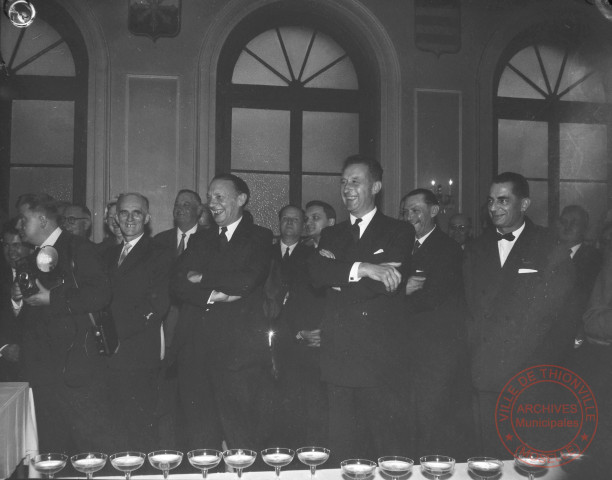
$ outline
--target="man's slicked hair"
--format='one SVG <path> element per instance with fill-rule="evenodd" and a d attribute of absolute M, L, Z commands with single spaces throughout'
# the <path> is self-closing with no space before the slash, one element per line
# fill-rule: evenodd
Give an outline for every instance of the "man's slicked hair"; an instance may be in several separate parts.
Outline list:
<path fill-rule="evenodd" d="M 53 200 L 48 200 L 46 194 L 41 196 L 34 196 L 29 198 L 27 202 L 23 202 L 22 205 L 27 205 L 27 208 L 32 211 L 45 216 L 49 220 L 56 222 L 59 222 L 60 213 L 59 212 L 60 202 Z"/>
<path fill-rule="evenodd" d="M 146 210 L 147 211 L 143 213 L 149 214 L 149 201 L 147 197 L 137 192 L 131 192 L 127 193 L 123 193 L 118 196 L 117 203 L 117 209 L 119 209 L 119 205 L 124 198 L 128 196 L 135 196 L 139 198 L 143 201 Z"/>
<path fill-rule="evenodd" d="M 249 201 L 250 197 L 250 191 L 248 186 L 246 182 L 241 178 L 233 174 L 229 173 L 222 173 L 215 175 L 211 182 L 217 180 L 224 180 L 232 182 L 236 191 L 240 194 L 245 194 L 247 197 L 246 201 L 243 207 L 247 205 Z"/>
<path fill-rule="evenodd" d="M 530 198 L 530 193 L 528 181 L 520 174 L 513 172 L 504 172 L 494 177 L 492 182 L 493 184 L 510 183 L 512 186 L 512 193 L 520 199 Z"/>
<path fill-rule="evenodd" d="M 325 214 L 328 219 L 336 219 L 336 213 L 334 208 L 329 204 L 323 201 L 319 200 L 312 200 L 306 204 L 306 209 L 312 207 L 317 206 L 322 208 Z"/>
<path fill-rule="evenodd" d="M 378 181 L 382 182 L 383 174 L 383 169 L 379 162 L 372 157 L 360 154 L 356 154 L 348 157 L 344 162 L 342 170 L 346 170 L 349 166 L 356 165 L 364 165 L 368 167 L 368 170 L 373 181 Z"/>
<path fill-rule="evenodd" d="M 17 200 L 15 205 L 16 209 L 18 209 L 25 204 L 30 205 L 34 203 L 39 203 L 45 201 L 54 201 L 53 197 L 45 193 L 27 193 L 19 196 Z"/>
<path fill-rule="evenodd" d="M 304 210 L 300 207 L 292 204 L 289 204 L 284 206 L 279 210 L 278 215 L 279 220 L 281 219 L 283 214 L 286 209 L 290 208 L 294 208 L 300 212 L 301 212 L 303 220 L 305 219 L 305 214 Z"/>
<path fill-rule="evenodd" d="M 177 194 L 177 199 L 181 194 L 185 193 L 193 195 L 195 197 L 199 204 L 202 204 L 202 200 L 200 196 L 197 192 L 194 191 L 189 189 L 181 189 Z"/>
<path fill-rule="evenodd" d="M 404 202 L 408 198 L 417 195 L 423 195 L 425 203 L 429 205 L 439 205 L 439 201 L 437 197 L 431 190 L 423 188 L 419 188 L 411 191 L 402 197 L 400 204 Z"/>

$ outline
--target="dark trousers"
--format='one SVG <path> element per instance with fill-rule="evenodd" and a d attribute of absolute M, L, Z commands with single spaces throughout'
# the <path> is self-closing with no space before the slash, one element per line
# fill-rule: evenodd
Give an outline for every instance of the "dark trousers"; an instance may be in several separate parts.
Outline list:
<path fill-rule="evenodd" d="M 122 444 L 124 449 L 135 451 L 149 452 L 159 448 L 158 433 L 158 420 L 155 413 L 158 395 L 158 369 L 126 370 L 108 369 L 108 382 L 111 393 L 111 405 L 113 414 L 120 422 Z"/>
<path fill-rule="evenodd" d="M 111 452 L 119 451 L 120 446 L 117 440 L 117 431 L 115 419 L 112 415 L 108 399 L 108 390 L 103 382 L 81 387 L 67 387 L 62 381 L 56 384 L 39 386 L 33 386 L 33 391 L 39 441 L 39 451 L 44 452 L 63 452 L 69 455 L 90 451 L 103 452 Z"/>
<path fill-rule="evenodd" d="M 385 386 L 369 387 L 346 387 L 328 384 L 329 412 L 329 444 L 333 458 L 330 462 L 335 465 L 342 460 L 352 458 L 377 458 L 384 455 L 406 455 L 414 449 L 414 418 L 413 401 L 409 392 L 397 391 Z"/>
<path fill-rule="evenodd" d="M 503 460 L 512 458 L 512 454 L 510 454 L 501 441 L 498 434 L 495 421 L 495 414 L 498 397 L 500 392 L 473 391 L 473 409 L 478 443 L 477 448 L 481 455 L 498 458 Z"/>

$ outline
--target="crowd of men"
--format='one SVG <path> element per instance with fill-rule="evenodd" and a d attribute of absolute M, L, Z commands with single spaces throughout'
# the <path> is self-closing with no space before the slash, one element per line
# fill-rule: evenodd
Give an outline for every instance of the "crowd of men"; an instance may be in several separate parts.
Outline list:
<path fill-rule="evenodd" d="M 384 215 L 376 203 L 383 184 L 383 170 L 376 160 L 359 154 L 345 159 L 339 192 L 350 219 L 336 224 L 336 211 L 325 202 L 314 200 L 304 206 L 286 205 L 278 213 L 280 237 L 274 241 L 272 231 L 255 224 L 247 209 L 250 187 L 235 174 L 217 174 L 209 184 L 205 205 L 196 191 L 180 190 L 173 208 L 175 227 L 152 237 L 147 229 L 151 218 L 148 199 L 139 193 L 122 194 L 106 208 L 107 238 L 96 246 L 88 240 L 92 213 L 83 205 L 62 206 L 44 194 L 21 195 L 17 204 L 19 215 L 3 229 L 2 325 L 0 351 L 3 380 L 27 380 L 33 388 L 41 451 L 151 451 L 157 448 L 262 448 L 274 445 L 296 448 L 307 444 L 329 446 L 335 460 L 396 455 L 449 454 L 461 460 L 477 454 L 509 458 L 495 428 L 495 404 L 507 380 L 525 368 L 541 364 L 570 365 L 593 373 L 612 342 L 609 291 L 599 286 L 597 313 L 590 309 L 589 298 L 603 263 L 602 282 L 612 275 L 612 256 L 584 243 L 589 214 L 578 205 L 564 208 L 556 230 L 536 226 L 526 215 L 531 202 L 528 182 L 519 174 L 507 172 L 494 177 L 486 202 L 491 225 L 473 239 L 470 218 L 460 213 L 451 217 L 448 235 L 435 223 L 440 210 L 437 196 L 428 189 L 415 189 L 402 198 L 399 220 Z M 99 354 L 92 334 L 90 312 L 111 311 L 120 342 L 116 353 L 107 357 Z M 54 246 L 58 253 L 57 266 L 48 273 L 33 269 L 40 247 Z M 28 292 L 16 278 L 29 267 L 36 288 Z M 606 383 L 591 379 L 607 397 Z"/>

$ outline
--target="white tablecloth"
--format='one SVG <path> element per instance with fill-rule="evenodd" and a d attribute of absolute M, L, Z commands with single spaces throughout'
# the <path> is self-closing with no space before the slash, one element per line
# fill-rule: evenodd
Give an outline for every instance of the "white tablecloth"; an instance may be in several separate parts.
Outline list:
<path fill-rule="evenodd" d="M 21 461 L 25 459 L 28 454 L 35 453 L 38 449 L 37 433 L 32 392 L 27 383 L 16 383 L 0 382 L 0 480 L 9 477 Z"/>
<path fill-rule="evenodd" d="M 504 467 L 501 476 L 495 478 L 502 480 L 527 480 L 527 475 L 516 470 L 513 461 L 504 461 Z M 351 480 L 347 477 L 343 476 L 340 469 L 318 469 L 314 480 Z M 538 475 L 537 480 L 570 480 L 570 475 L 560 467 L 546 469 L 545 475 Z M 472 480 L 476 478 L 468 472 L 466 463 L 456 464 L 454 474 L 442 477 L 443 480 Z M 302 470 L 281 470 L 280 480 L 310 480 L 310 472 L 306 468 Z M 243 471 L 242 480 L 275 480 L 274 469 L 267 471 Z M 424 475 L 419 465 L 415 465 L 411 475 L 399 478 L 402 480 L 432 480 L 433 477 Z M 202 480 L 202 475 L 198 473 L 190 474 L 174 474 L 170 471 L 169 480 Z M 208 475 L 208 480 L 237 480 L 237 475 L 233 473 L 216 473 Z M 155 475 L 138 475 L 136 470 L 132 475 L 132 480 L 163 480 L 163 474 Z M 366 480 L 392 480 L 388 477 L 381 475 L 377 468 L 375 475 Z M 99 477 L 94 475 L 94 480 L 111 479 L 122 480 L 125 476 Z"/>

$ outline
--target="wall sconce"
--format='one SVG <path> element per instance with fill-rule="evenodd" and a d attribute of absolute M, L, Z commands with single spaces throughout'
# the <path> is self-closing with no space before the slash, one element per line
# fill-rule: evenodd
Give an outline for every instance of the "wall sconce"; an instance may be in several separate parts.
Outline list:
<path fill-rule="evenodd" d="M 449 178 L 448 183 L 448 188 L 445 194 L 443 191 L 443 187 L 442 184 L 438 183 L 434 180 L 431 181 L 431 190 L 436 196 L 438 200 L 440 207 L 441 213 L 446 214 L 450 210 L 454 209 L 455 203 L 452 192 L 453 188 L 453 180 Z"/>
<path fill-rule="evenodd" d="M 4 11 L 9 20 L 15 27 L 24 28 L 32 24 L 36 15 L 36 11 L 32 3 L 31 3 L 26 0 L 6 0 L 4 4 Z"/>

